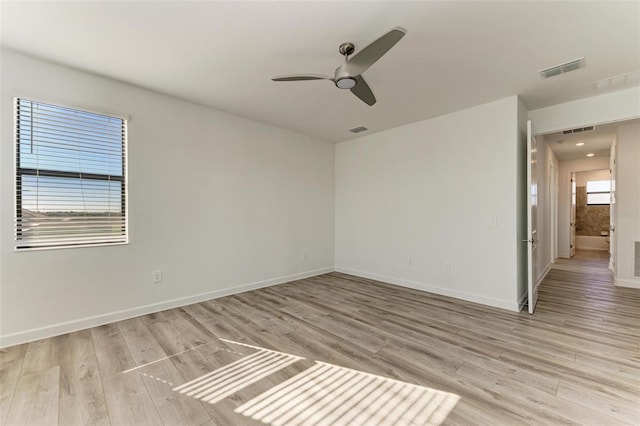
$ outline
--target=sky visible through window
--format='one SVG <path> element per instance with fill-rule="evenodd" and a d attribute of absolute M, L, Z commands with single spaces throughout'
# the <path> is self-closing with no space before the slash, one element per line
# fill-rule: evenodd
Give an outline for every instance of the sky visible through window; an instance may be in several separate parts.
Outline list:
<path fill-rule="evenodd" d="M 605 205 L 610 204 L 611 200 L 611 180 L 600 180 L 598 181 L 587 181 L 586 187 L 587 195 L 587 205 Z"/>

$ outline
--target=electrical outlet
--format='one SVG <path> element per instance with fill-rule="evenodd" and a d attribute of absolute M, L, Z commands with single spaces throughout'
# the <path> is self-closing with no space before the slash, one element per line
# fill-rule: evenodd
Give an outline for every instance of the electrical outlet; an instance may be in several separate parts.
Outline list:
<path fill-rule="evenodd" d="M 162 272 L 160 271 L 153 271 L 152 274 L 152 282 L 154 283 L 158 283 L 162 281 Z"/>
<path fill-rule="evenodd" d="M 302 255 L 302 260 L 308 260 L 309 256 L 309 251 L 307 250 L 303 250 Z"/>
<path fill-rule="evenodd" d="M 444 264 L 444 271 L 447 272 L 451 272 L 452 270 L 452 266 L 450 261 L 445 261 Z"/>
<path fill-rule="evenodd" d="M 413 258 L 411 257 L 409 257 L 408 261 L 408 265 L 411 266 L 412 266 L 414 262 L 413 263 Z"/>

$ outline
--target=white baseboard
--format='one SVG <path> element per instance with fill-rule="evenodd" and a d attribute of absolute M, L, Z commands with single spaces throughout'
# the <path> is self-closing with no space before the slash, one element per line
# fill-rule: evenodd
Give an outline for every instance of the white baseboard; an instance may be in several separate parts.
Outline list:
<path fill-rule="evenodd" d="M 614 279 L 614 284 L 619 287 L 636 288 L 640 289 L 640 279 L 616 279 L 618 278 Z"/>
<path fill-rule="evenodd" d="M 539 287 L 542 282 L 546 277 L 550 271 L 552 262 L 550 262 L 545 268 L 542 274 L 539 275 L 535 286 L 533 291 L 537 291 Z M 518 311 L 521 311 L 524 307 L 528 300 L 528 290 L 518 298 Z"/>
<path fill-rule="evenodd" d="M 536 285 L 536 289 L 546 277 L 550 271 L 551 269 L 551 263 L 549 263 L 545 268 L 543 273 L 539 275 Z"/>
<path fill-rule="evenodd" d="M 52 325 L 0 336 L 0 348 L 21 344 L 110 323 L 165 310 L 200 302 L 271 286 L 332 272 L 334 271 L 333 266 L 314 270 L 231 287 L 146 305 L 129 309 L 121 310 Z"/>
<path fill-rule="evenodd" d="M 522 310 L 527 302 L 528 296 L 528 291 L 521 295 L 518 301 L 518 311 L 522 311 Z"/>
<path fill-rule="evenodd" d="M 455 298 L 467 301 L 517 312 L 520 310 L 517 301 L 510 301 L 488 297 L 472 293 L 463 292 L 458 290 L 454 290 L 424 283 L 416 282 L 399 278 L 361 271 L 349 268 L 341 267 L 336 266 L 335 271 L 338 272 L 392 284 L 441 295 Z"/>

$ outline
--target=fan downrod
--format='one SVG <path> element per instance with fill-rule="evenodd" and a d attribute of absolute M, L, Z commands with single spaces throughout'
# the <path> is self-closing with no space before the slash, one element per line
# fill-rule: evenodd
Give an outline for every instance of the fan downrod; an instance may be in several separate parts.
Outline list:
<path fill-rule="evenodd" d="M 349 42 L 345 42 L 345 43 L 340 44 L 339 49 L 340 54 L 344 56 L 348 56 L 352 54 L 354 52 L 355 48 L 354 44 Z"/>

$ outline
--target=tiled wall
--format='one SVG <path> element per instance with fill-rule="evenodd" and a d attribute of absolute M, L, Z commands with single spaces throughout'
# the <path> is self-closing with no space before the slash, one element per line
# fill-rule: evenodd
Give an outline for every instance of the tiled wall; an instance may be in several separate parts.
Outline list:
<path fill-rule="evenodd" d="M 576 234 L 588 236 L 600 236 L 601 231 L 608 231 L 610 224 L 610 205 L 597 205 L 587 206 L 586 187 L 582 186 L 576 188 Z"/>

